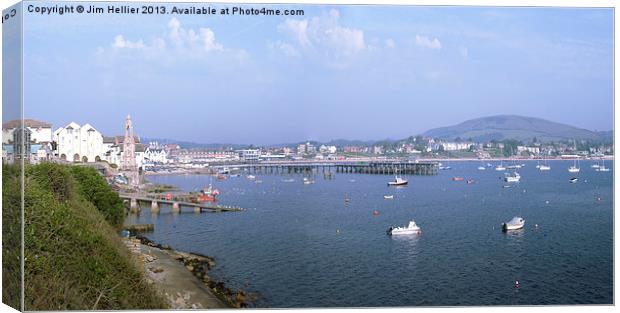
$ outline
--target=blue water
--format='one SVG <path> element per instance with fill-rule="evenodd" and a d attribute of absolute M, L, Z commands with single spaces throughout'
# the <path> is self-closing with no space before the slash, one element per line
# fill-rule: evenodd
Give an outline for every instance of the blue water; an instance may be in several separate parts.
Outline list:
<path fill-rule="evenodd" d="M 581 162 L 581 174 L 568 173 L 569 161 L 549 161 L 552 171 L 540 172 L 535 168 L 536 162 L 526 162 L 527 166 L 519 170 L 522 180 L 512 188 L 503 188 L 502 173 L 490 168 L 478 171 L 479 162 L 449 162 L 453 170 L 441 171 L 437 176 L 409 176 L 409 186 L 401 188 L 387 187 L 386 183 L 394 177 L 385 175 L 337 174 L 334 180 L 324 180 L 321 175 L 315 176 L 316 184 L 303 185 L 301 175 L 256 175 L 264 182 L 259 185 L 243 176 L 213 183 L 221 191 L 220 204 L 244 206 L 244 212 L 208 214 L 183 213 L 172 215 L 165 207 L 158 216 L 149 214 L 146 207 L 140 216 L 130 216 L 127 223 L 155 223 L 155 232 L 148 235 L 152 240 L 170 245 L 177 249 L 202 253 L 215 257 L 217 264 L 210 275 L 225 282 L 231 287 L 259 293 L 258 307 L 315 307 L 501 305 L 584 304 L 613 304 L 613 172 L 595 172 L 588 162 Z M 198 175 L 150 176 L 152 182 L 176 185 L 187 191 L 205 187 L 212 178 Z M 390 225 L 405 226 L 413 218 L 424 231 L 420 236 L 387 236 L 385 232 Z M 499 225 L 515 216 L 525 217 L 526 225 L 523 230 L 504 234 Z M 450 180 L 454 176 L 476 179 L 474 184 Z M 567 179 L 578 176 L 580 181 L 572 185 Z M 383 195 L 394 194 L 394 200 L 384 200 Z M 288 178 L 295 178 L 293 183 L 282 182 Z M 347 205 L 344 200 L 345 195 L 352 199 Z"/>

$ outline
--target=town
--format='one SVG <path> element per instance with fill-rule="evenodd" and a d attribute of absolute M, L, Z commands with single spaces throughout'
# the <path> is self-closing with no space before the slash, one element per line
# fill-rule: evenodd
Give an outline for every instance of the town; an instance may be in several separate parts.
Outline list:
<path fill-rule="evenodd" d="M 456 159 L 549 159 L 602 158 L 613 155 L 613 144 L 585 141 L 543 142 L 535 139 L 526 143 L 515 140 L 510 140 L 479 142 L 457 138 L 451 141 L 437 138 L 414 136 L 401 140 L 351 144 L 345 141 L 335 144 L 307 141 L 301 143 L 259 147 L 251 145 L 225 145 L 217 147 L 206 147 L 199 144 L 183 146 L 177 143 L 167 143 L 156 141 L 143 142 L 139 136 L 134 135 L 130 115 L 125 122 L 125 134 L 108 136 L 102 134 L 90 123 L 80 124 L 73 122 L 54 130 L 52 123 L 31 119 L 23 119 L 25 141 L 20 138 L 20 119 L 3 123 L 3 144 L 2 154 L 3 162 L 13 163 L 16 155 L 21 155 L 21 142 L 24 142 L 25 159 L 33 165 L 42 161 L 103 165 L 112 170 L 141 176 L 145 174 L 195 172 L 212 173 L 210 167 L 219 165 L 276 162 L 368 162 L 405 161 L 411 162 Z"/>

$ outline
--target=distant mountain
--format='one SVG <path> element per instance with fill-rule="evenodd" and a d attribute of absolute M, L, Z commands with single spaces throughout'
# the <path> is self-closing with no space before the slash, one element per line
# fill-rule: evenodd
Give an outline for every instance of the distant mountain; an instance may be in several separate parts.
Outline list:
<path fill-rule="evenodd" d="M 475 141 L 483 141 L 513 139 L 524 141 L 530 141 L 534 138 L 540 141 L 544 142 L 566 140 L 584 140 L 603 141 L 613 132 L 596 132 L 538 118 L 527 117 L 514 115 L 497 115 L 469 120 L 453 126 L 444 127 L 432 129 L 422 134 L 424 136 L 446 139 L 454 139 L 458 137 L 462 139 L 467 139 L 471 138 Z"/>
<path fill-rule="evenodd" d="M 246 148 L 250 145 L 233 144 L 219 143 L 200 143 L 185 141 L 171 139 L 157 138 L 152 138 L 142 137 L 141 140 L 142 143 L 147 144 L 150 142 L 157 142 L 161 144 L 176 144 L 185 149 L 198 149 L 196 148 L 205 149 L 216 149 L 232 147 L 234 149 L 241 149 Z"/>

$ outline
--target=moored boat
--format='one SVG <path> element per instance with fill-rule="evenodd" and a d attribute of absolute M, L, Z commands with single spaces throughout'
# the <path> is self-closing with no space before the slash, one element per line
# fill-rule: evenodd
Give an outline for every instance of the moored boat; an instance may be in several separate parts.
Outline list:
<path fill-rule="evenodd" d="M 523 218 L 519 217 L 515 217 L 506 223 L 502 223 L 502 231 L 505 232 L 509 230 L 515 230 L 523 228 L 525 224 L 525 220 Z"/>
<path fill-rule="evenodd" d="M 395 235 L 416 234 L 420 234 L 421 230 L 419 226 L 417 226 L 414 220 L 411 220 L 408 225 L 407 227 L 393 227 L 388 228 L 387 233 L 389 235 Z"/>
<path fill-rule="evenodd" d="M 392 195 L 384 195 L 384 199 L 392 199 L 395 197 Z"/>
<path fill-rule="evenodd" d="M 408 181 L 400 177 L 396 176 L 394 181 L 387 182 L 388 186 L 398 186 L 407 185 L 408 183 Z"/>
<path fill-rule="evenodd" d="M 519 182 L 521 177 L 519 173 L 518 172 L 514 172 L 511 174 L 505 174 L 504 181 L 507 182 Z"/>

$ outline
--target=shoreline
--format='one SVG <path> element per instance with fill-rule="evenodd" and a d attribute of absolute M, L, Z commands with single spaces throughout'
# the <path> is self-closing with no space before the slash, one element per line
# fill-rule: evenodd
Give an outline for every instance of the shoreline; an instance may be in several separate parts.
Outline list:
<path fill-rule="evenodd" d="M 148 282 L 157 288 L 170 304 L 170 309 L 212 309 L 245 308 L 251 306 L 256 299 L 256 295 L 239 290 L 235 291 L 225 286 L 223 282 L 215 281 L 209 277 L 208 271 L 215 266 L 214 258 L 196 253 L 176 250 L 167 245 L 158 244 L 143 235 L 138 234 L 124 239 L 131 252 L 136 256 L 143 270 Z"/>

